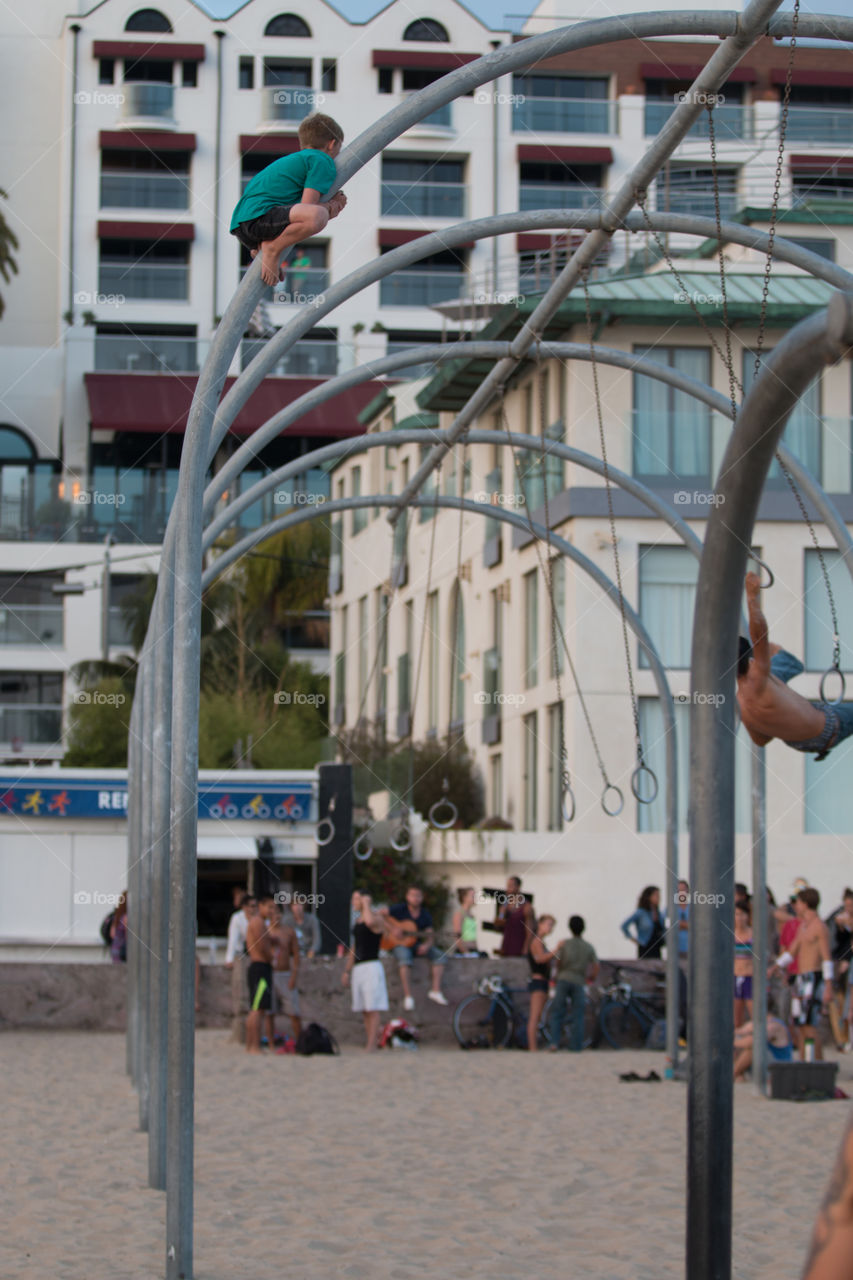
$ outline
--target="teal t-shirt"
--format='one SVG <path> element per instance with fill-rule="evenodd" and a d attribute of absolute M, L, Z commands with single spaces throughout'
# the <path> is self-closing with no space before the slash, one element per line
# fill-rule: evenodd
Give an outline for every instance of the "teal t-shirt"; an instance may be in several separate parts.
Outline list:
<path fill-rule="evenodd" d="M 234 230 L 241 224 L 259 217 L 275 206 L 299 203 L 305 188 L 312 188 L 324 193 L 332 187 L 336 178 L 336 164 L 328 153 L 313 148 L 306 148 L 275 160 L 251 179 L 233 213 L 230 230 Z"/>

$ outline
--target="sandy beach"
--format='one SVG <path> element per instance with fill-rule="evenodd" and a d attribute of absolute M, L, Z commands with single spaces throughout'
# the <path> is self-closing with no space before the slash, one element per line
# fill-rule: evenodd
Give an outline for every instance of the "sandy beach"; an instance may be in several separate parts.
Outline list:
<path fill-rule="evenodd" d="M 419 1280 L 423 1277 L 516 1280 L 533 1273 L 605 1280 L 668 1280 L 683 1277 L 685 1084 L 621 1084 L 619 1071 L 663 1069 L 659 1054 L 590 1052 L 582 1056 L 426 1050 L 365 1055 L 350 1048 L 339 1058 L 249 1057 L 221 1031 L 206 1031 L 197 1038 L 196 1280 L 335 1280 Z M 124 1072 L 124 1038 L 118 1034 L 10 1032 L 0 1037 L 0 1069 L 4 1083 L 3 1147 L 6 1158 L 0 1264 L 2 1280 L 159 1280 L 163 1275 L 165 1196 L 147 1188 L 147 1137 L 136 1130 L 137 1099 Z M 746 1084 L 736 1090 L 734 1273 L 738 1280 L 794 1280 L 800 1273 L 813 1217 L 851 1104 L 843 1102 L 796 1104 L 760 1100 Z M 853 1064 L 843 1059 L 838 1082 L 853 1094 Z"/>

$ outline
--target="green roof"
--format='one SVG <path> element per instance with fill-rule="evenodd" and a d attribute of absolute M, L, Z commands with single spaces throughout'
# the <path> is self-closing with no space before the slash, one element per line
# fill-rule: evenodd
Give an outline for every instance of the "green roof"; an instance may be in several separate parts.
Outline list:
<path fill-rule="evenodd" d="M 718 272 L 681 270 L 678 281 L 669 270 L 600 280 L 589 285 L 590 308 L 596 329 L 621 321 L 652 325 L 676 322 L 698 324 L 693 308 L 685 295 L 694 299 L 697 312 L 711 324 L 721 325 L 723 313 Z M 804 274 L 775 274 L 771 276 L 766 317 L 766 324 L 787 327 L 825 307 L 834 291 L 832 286 Z M 419 405 L 426 410 L 459 410 L 494 365 L 490 360 L 461 359 L 444 366 L 416 397 Z M 763 273 L 726 272 L 729 324 L 757 324 L 762 300 Z M 576 287 L 548 324 L 543 335 L 544 342 L 563 340 L 573 326 L 582 325 L 582 332 L 574 338 L 586 341 L 586 312 L 583 291 Z M 539 302 L 541 294 L 517 304 L 507 304 L 477 336 L 482 340 L 511 340 Z"/>
<path fill-rule="evenodd" d="M 357 415 L 357 419 L 360 424 L 366 426 L 380 413 L 394 404 L 394 399 L 387 388 L 382 388 Z"/>
<path fill-rule="evenodd" d="M 440 424 L 438 412 L 421 412 L 412 414 L 394 423 L 394 430 L 429 429 L 437 429 Z"/>

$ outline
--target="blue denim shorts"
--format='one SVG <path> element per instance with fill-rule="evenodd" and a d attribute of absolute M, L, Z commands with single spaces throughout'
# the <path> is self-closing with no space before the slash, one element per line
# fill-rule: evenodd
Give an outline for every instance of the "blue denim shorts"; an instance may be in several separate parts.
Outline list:
<path fill-rule="evenodd" d="M 411 967 L 415 960 L 414 950 L 407 946 L 395 946 L 394 955 L 399 966 Z M 433 944 L 425 957 L 420 957 L 433 964 L 445 964 L 448 956 L 439 948 Z"/>

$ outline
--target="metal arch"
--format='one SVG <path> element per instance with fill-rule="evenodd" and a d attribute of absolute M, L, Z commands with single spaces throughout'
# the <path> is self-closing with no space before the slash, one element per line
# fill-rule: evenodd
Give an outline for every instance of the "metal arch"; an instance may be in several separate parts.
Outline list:
<path fill-rule="evenodd" d="M 284 354 L 321 319 L 345 300 L 360 293 L 362 289 L 440 249 L 483 238 L 524 230 L 573 229 L 591 231 L 603 228 L 608 220 L 603 212 L 541 210 L 509 213 L 458 223 L 453 226 L 418 238 L 359 268 L 326 291 L 324 295 L 281 328 L 259 351 L 216 407 L 209 446 L 210 461 L 238 413 Z M 767 233 L 755 231 L 738 223 L 720 222 L 725 240 L 764 252 L 773 249 L 773 257 L 797 266 L 837 288 L 852 287 L 853 275 L 842 268 L 777 236 L 772 243 Z M 716 220 L 690 215 L 628 213 L 619 224 L 629 230 L 644 231 L 648 225 L 659 231 L 683 232 L 705 238 L 717 238 Z M 239 470 L 245 449 L 253 456 L 248 440 L 241 446 L 210 484 L 222 478 L 223 488 Z M 272 437 L 264 426 L 250 438 L 257 450 Z M 232 356 L 242 337 L 242 329 L 232 345 Z M 248 272 L 237 294 L 247 286 Z"/>
<path fill-rule="evenodd" d="M 827 311 L 798 324 L 774 347 L 745 399 L 721 465 L 716 489 L 724 498 L 724 513 L 716 505 L 709 515 L 697 589 L 692 652 L 693 689 L 714 702 L 699 701 L 691 708 L 691 886 L 694 892 L 721 895 L 725 904 L 733 898 L 734 874 L 731 852 L 734 842 L 734 670 L 730 655 L 735 652 L 740 594 L 758 505 L 772 457 L 794 405 L 818 370 L 848 354 L 853 337 L 853 297 L 838 294 Z M 688 1275 L 729 1277 L 731 1264 L 731 1221 L 733 1092 L 730 1057 L 719 1050 L 731 1041 L 733 1018 L 730 991 L 711 977 L 715 964 L 723 973 L 732 969 L 733 939 L 722 910 L 693 911 L 689 957 L 691 996 L 689 1013 L 691 1058 L 703 1062 L 702 1072 L 691 1073 L 688 1085 Z"/>

